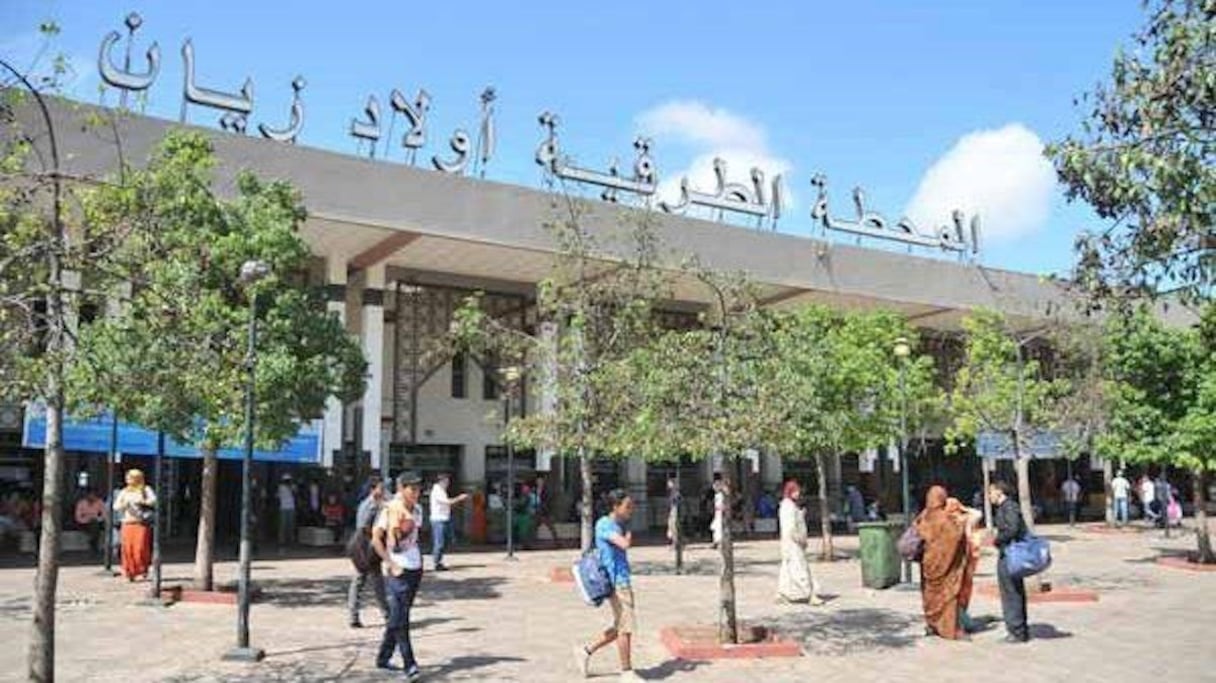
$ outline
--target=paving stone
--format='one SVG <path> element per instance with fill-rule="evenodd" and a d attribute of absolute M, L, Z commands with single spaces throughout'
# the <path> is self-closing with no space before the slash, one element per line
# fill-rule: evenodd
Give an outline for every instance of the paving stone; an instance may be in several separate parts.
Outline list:
<path fill-rule="evenodd" d="M 811 565 L 831 601 L 819 607 L 775 603 L 778 548 L 774 541 L 743 542 L 737 550 L 739 616 L 744 621 L 773 627 L 802 643 L 806 656 L 794 659 L 699 662 L 672 661 L 658 638 L 662 627 L 713 623 L 716 617 L 717 555 L 705 546 L 689 549 L 687 576 L 672 574 L 673 554 L 659 546 L 632 550 L 639 625 L 634 664 L 646 680 L 730 682 L 749 681 L 967 681 L 1013 674 L 1021 681 L 1216 681 L 1216 574 L 1183 572 L 1156 565 L 1156 555 L 1192 548 L 1193 535 L 1165 539 L 1159 534 L 1097 534 L 1062 526 L 1042 529 L 1054 540 L 1052 580 L 1101 591 L 1099 603 L 1031 605 L 1033 641 L 1025 646 L 1004 646 L 999 622 L 967 643 L 924 638 L 917 590 L 909 585 L 881 591 L 862 588 L 856 559 Z M 99 576 L 94 567 L 66 567 L 61 571 L 57 674 L 60 681 L 392 681 L 373 667 L 381 623 L 373 608 L 364 612 L 365 630 L 348 629 L 344 604 L 350 564 L 344 558 L 300 559 L 275 557 L 257 560 L 253 576 L 266 593 L 252 609 L 252 642 L 267 651 L 265 662 L 251 665 L 219 661 L 235 641 L 236 613 L 232 606 L 180 603 L 164 609 L 138 605 L 148 586 Z M 514 563 L 496 552 L 452 554 L 450 573 L 426 573 L 413 617 L 415 649 L 430 681 L 577 681 L 570 657 L 571 644 L 589 639 L 609 621 L 609 609 L 583 606 L 571 584 L 550 581 L 552 568 L 568 565 L 574 553 L 567 551 L 522 552 Z M 21 680 L 29 625 L 30 569 L 4 569 L 0 579 L 0 680 Z M 615 650 L 605 649 L 592 661 L 593 680 L 612 681 L 617 669 Z M 165 565 L 166 583 L 188 580 L 189 564 Z M 975 616 L 999 618 L 999 603 L 977 599 Z M 218 564 L 216 581 L 235 580 L 236 563 Z M 993 580 L 994 555 L 982 560 L 980 582 Z M 842 538 L 837 548 L 855 558 L 856 538 Z"/>

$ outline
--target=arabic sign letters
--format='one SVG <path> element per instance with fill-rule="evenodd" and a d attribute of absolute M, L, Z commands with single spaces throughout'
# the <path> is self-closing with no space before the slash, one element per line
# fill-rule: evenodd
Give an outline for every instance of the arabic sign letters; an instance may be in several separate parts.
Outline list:
<path fill-rule="evenodd" d="M 810 181 L 818 193 L 810 217 L 821 229 L 976 257 L 979 252 L 980 225 L 978 216 L 967 217 L 956 209 L 947 224 L 925 231 L 905 217 L 894 223 L 866 206 L 864 191 L 860 187 L 853 189 L 854 216 L 844 219 L 829 212 L 826 176 L 817 173 Z M 640 198 L 647 207 L 655 207 L 660 175 L 652 155 L 652 140 L 639 136 L 634 141 L 632 170 L 623 174 L 618 159 L 611 159 L 603 172 L 575 165 L 559 146 L 557 116 L 546 111 L 537 118 L 545 133 L 534 159 L 553 178 L 603 189 L 599 197 L 606 202 L 619 202 L 623 193 Z M 710 189 L 693 187 L 687 176 L 680 180 L 678 197 L 673 201 L 657 201 L 657 208 L 667 213 L 684 214 L 691 206 L 707 209 L 720 220 L 728 214 L 756 220 L 756 226 L 776 230 L 785 202 L 782 174 L 767 178 L 762 168 L 751 167 L 749 182 L 731 182 L 726 159 L 713 159 L 714 184 Z M 356 141 L 356 153 L 375 159 L 382 140 L 381 159 L 391 158 L 394 130 L 399 114 L 406 128 L 399 142 L 408 164 L 416 165 L 418 151 L 428 145 L 428 120 L 433 101 L 427 89 L 420 87 L 412 98 L 396 87 L 389 92 L 387 131 L 379 97 L 369 93 L 359 114 L 350 120 L 348 134 Z M 129 93 L 146 92 L 160 74 L 161 58 L 158 42 L 151 42 L 138 68 L 132 58 L 135 35 L 144 22 L 138 13 L 131 12 L 124 21 L 127 31 L 121 68 L 112 54 L 123 37 L 119 31 L 110 31 L 101 40 L 97 63 L 102 81 L 120 92 L 120 104 L 125 107 Z M 196 56 L 192 39 L 182 42 L 183 84 L 180 120 L 185 124 L 190 104 L 220 112 L 219 125 L 223 131 L 244 135 L 255 109 L 254 86 L 249 76 L 235 93 L 198 85 L 195 72 Z M 479 119 L 475 138 L 464 127 L 457 127 L 447 139 L 446 148 L 430 156 L 430 167 L 444 174 L 463 175 L 472 167 L 473 174 L 483 178 L 497 145 L 494 104 L 498 93 L 489 86 L 480 95 Z M 262 137 L 291 145 L 298 141 L 306 121 L 302 95 L 307 83 L 301 75 L 290 82 L 293 95 L 289 114 L 256 125 Z"/>

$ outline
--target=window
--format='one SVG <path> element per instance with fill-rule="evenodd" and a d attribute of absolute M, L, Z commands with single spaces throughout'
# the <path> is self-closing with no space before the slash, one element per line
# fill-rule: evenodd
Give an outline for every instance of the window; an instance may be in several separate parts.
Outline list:
<path fill-rule="evenodd" d="M 497 360 L 491 356 L 486 358 L 486 362 L 482 365 L 483 373 L 483 379 L 482 394 L 484 400 L 495 400 L 500 397 L 499 390 L 499 384 L 497 380 Z"/>
<path fill-rule="evenodd" d="M 451 365 L 451 398 L 460 399 L 466 398 L 467 394 L 466 364 L 466 357 L 464 353 L 458 353 L 452 358 Z"/>

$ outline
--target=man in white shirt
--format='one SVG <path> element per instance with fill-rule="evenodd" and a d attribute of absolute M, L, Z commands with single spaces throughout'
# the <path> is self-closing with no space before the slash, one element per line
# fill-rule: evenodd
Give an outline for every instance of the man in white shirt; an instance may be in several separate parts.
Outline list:
<path fill-rule="evenodd" d="M 1076 480 L 1075 476 L 1070 476 L 1061 484 L 1061 490 L 1068 509 L 1069 521 L 1070 526 L 1074 525 L 1079 513 L 1079 506 L 1081 489 L 1080 485 Z"/>
<path fill-rule="evenodd" d="M 453 505 L 460 504 L 468 498 L 468 494 L 461 494 L 453 498 L 449 497 L 448 490 L 450 483 L 450 475 L 444 473 L 439 476 L 430 493 L 430 515 L 433 549 L 433 559 L 435 571 L 444 571 L 448 568 L 443 563 L 443 554 L 451 519 L 451 509 Z"/>
<path fill-rule="evenodd" d="M 295 533 L 295 516 L 296 510 L 295 491 L 290 474 L 283 474 L 277 491 L 279 510 L 278 542 L 281 548 L 294 541 Z"/>
<path fill-rule="evenodd" d="M 1131 484 L 1125 477 L 1123 470 L 1119 470 L 1116 477 L 1111 481 L 1111 490 L 1115 506 L 1115 513 L 1116 523 L 1120 526 L 1127 524 L 1129 517 L 1129 497 L 1131 488 Z"/>

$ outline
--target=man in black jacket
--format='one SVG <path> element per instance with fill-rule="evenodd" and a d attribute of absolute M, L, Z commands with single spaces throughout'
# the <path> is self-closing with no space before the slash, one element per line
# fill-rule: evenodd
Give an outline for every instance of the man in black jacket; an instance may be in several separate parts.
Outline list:
<path fill-rule="evenodd" d="M 988 489 L 989 500 L 993 507 L 994 524 L 996 531 L 995 545 L 999 549 L 998 570 L 998 582 L 1004 620 L 1008 634 L 1004 641 L 1008 643 L 1024 643 L 1030 639 L 1026 612 L 1027 596 L 1023 579 L 1010 577 L 1004 560 L 1007 547 L 1013 542 L 1023 538 L 1027 531 L 1018 503 L 1012 498 L 1012 489 L 1007 482 L 994 482 Z"/>

